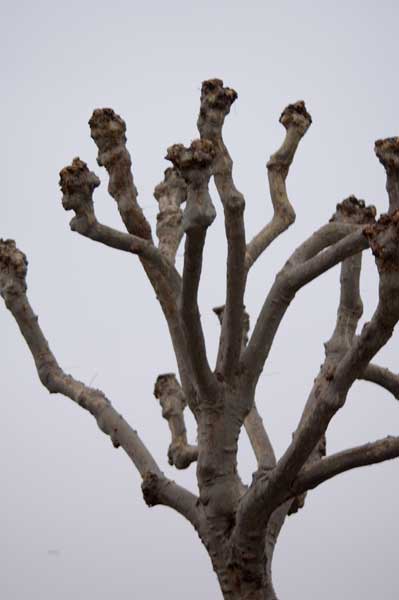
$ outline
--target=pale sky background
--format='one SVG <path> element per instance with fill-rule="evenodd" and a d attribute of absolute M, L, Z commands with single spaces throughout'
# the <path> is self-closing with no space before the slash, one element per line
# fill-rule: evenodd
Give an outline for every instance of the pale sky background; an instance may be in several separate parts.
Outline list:
<path fill-rule="evenodd" d="M 72 234 L 67 226 L 72 215 L 63 211 L 58 186 L 58 171 L 78 155 L 101 177 L 102 185 L 95 195 L 97 213 L 102 222 L 121 227 L 114 202 L 106 193 L 106 171 L 96 166 L 96 149 L 86 124 L 94 107 L 112 106 L 126 120 L 135 178 L 144 212 L 154 225 L 157 206 L 151 194 L 167 165 L 163 158 L 167 146 L 176 142 L 188 143 L 195 138 L 201 81 L 220 76 L 239 96 L 226 123 L 225 137 L 235 162 L 235 179 L 247 202 L 246 220 L 249 239 L 271 216 L 264 163 L 284 138 L 277 118 L 288 103 L 304 98 L 314 122 L 302 143 L 289 176 L 288 191 L 298 214 L 296 224 L 275 243 L 251 272 L 246 302 L 253 322 L 276 272 L 299 242 L 330 218 L 337 202 L 352 193 L 383 210 L 387 207 L 384 172 L 373 153 L 374 139 L 399 134 L 398 33 L 399 4 L 394 1 L 200 1 L 12 1 L 0 1 L 2 113 L 0 236 L 14 238 L 29 258 L 29 297 L 61 365 L 75 376 L 104 390 L 116 407 L 139 432 L 167 475 L 195 490 L 194 466 L 181 474 L 167 466 L 168 429 L 152 393 L 155 377 L 176 367 L 160 310 L 137 260 Z M 1 433 L 0 440 L 0 597 L 5 600 L 76 600 L 120 598 L 195 600 L 221 597 L 207 556 L 191 526 L 168 508 L 146 508 L 141 496 L 139 476 L 121 450 L 115 450 L 87 413 L 62 396 L 50 396 L 39 383 L 30 355 L 12 317 L 0 305 L 0 329 L 3 341 L 0 368 Z M 305 509 L 287 521 L 275 553 L 274 585 L 281 600 L 354 598 L 392 600 L 399 598 L 397 571 L 398 515 L 398 463 L 393 462 L 345 474 L 309 495 Z M 339 271 L 335 269 L 297 295 L 279 332 L 258 390 L 258 405 L 279 456 L 287 446 L 323 357 L 323 342 L 331 336 L 337 304 Z M 399 432 L 399 408 L 393 398 L 370 384 L 356 383 L 343 410 L 331 425 L 327 448 L 332 452 Z M 223 303 L 225 246 L 220 207 L 218 218 L 208 236 L 200 298 L 210 357 L 215 357 L 218 329 L 211 307 Z M 362 288 L 365 310 L 362 322 L 369 318 L 376 303 L 377 281 L 371 256 L 364 261 Z M 245 438 L 239 456 L 243 478 L 248 481 L 256 465 Z M 397 334 L 377 360 L 397 371 Z"/>

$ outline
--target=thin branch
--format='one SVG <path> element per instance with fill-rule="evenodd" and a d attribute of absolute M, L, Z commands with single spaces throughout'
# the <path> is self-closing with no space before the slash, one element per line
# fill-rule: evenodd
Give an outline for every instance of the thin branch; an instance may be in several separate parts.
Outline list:
<path fill-rule="evenodd" d="M 197 125 L 202 139 L 208 139 L 212 141 L 216 154 L 212 167 L 215 184 L 224 208 L 225 227 L 227 242 L 227 272 L 225 314 L 222 326 L 216 370 L 219 375 L 228 379 L 236 374 L 241 348 L 242 325 L 244 310 L 244 298 L 246 278 L 245 261 L 246 244 L 245 235 L 244 217 L 245 201 L 243 195 L 236 188 L 232 175 L 233 163 L 222 137 L 222 130 L 225 118 L 229 114 L 231 106 L 238 96 L 234 89 L 223 87 L 223 81 L 216 79 L 203 81 L 201 92 L 201 100 L 200 111 Z"/>
<path fill-rule="evenodd" d="M 215 383 L 214 377 L 209 367 L 198 305 L 198 292 L 202 267 L 203 252 L 207 229 L 212 223 L 216 215 L 208 190 L 210 174 L 210 166 L 214 157 L 214 149 L 212 143 L 208 140 L 195 140 L 188 149 L 178 143 L 168 149 L 166 158 L 171 161 L 181 174 L 187 185 L 187 197 L 185 210 L 183 216 L 183 226 L 186 236 L 181 299 L 181 313 L 187 337 L 190 341 L 187 348 L 198 386 L 203 390 L 209 390 Z"/>
<path fill-rule="evenodd" d="M 246 252 L 246 268 L 249 269 L 269 245 L 295 221 L 295 212 L 288 198 L 286 187 L 286 179 L 300 141 L 308 129 L 312 121 L 303 101 L 299 101 L 286 107 L 279 120 L 286 129 L 286 134 L 284 142 L 277 152 L 273 154 L 267 164 L 269 184 L 274 213 L 270 222 L 249 242 Z"/>
<path fill-rule="evenodd" d="M 344 451 L 333 454 L 321 460 L 302 470 L 291 487 L 292 492 L 297 493 L 302 493 L 315 487 L 337 475 L 352 469 L 379 463 L 399 457 L 399 437 L 389 436 L 386 438 L 370 443 L 348 449 Z"/>
<path fill-rule="evenodd" d="M 175 466 L 179 469 L 186 469 L 191 463 L 196 461 L 198 457 L 198 447 L 188 444 L 184 416 L 184 409 L 186 405 L 186 401 L 182 389 L 173 373 L 158 375 L 155 385 L 154 394 L 159 401 L 162 408 L 162 415 L 168 422 L 172 440 L 168 450 L 168 456 L 169 464 Z"/>
<path fill-rule="evenodd" d="M 191 493 L 168 481 L 163 475 L 154 459 L 138 435 L 115 409 L 102 391 L 87 386 L 62 370 L 50 349 L 47 341 L 39 325 L 38 320 L 30 305 L 26 295 L 26 284 L 27 262 L 25 255 L 17 249 L 13 240 L 0 241 L 0 293 L 7 307 L 15 319 L 33 357 L 40 380 L 50 393 L 60 393 L 69 398 L 93 415 L 99 428 L 109 436 L 115 448 L 121 447 L 131 460 L 144 480 L 149 477 L 157 478 L 160 488 L 169 490 L 158 497 L 158 501 L 177 510 L 192 522 L 195 522 L 193 509 L 196 499 Z"/>
<path fill-rule="evenodd" d="M 137 190 L 135 186 L 131 169 L 131 158 L 126 146 L 126 125 L 122 118 L 109 108 L 95 109 L 89 123 L 92 137 L 98 148 L 98 164 L 106 168 L 109 175 L 109 182 L 108 191 L 117 203 L 118 209 L 128 232 L 142 238 L 151 240 L 151 229 L 137 201 Z"/>
<path fill-rule="evenodd" d="M 257 409 L 255 402 L 254 403 L 244 422 L 244 426 L 248 436 L 256 458 L 259 470 L 265 469 L 267 470 L 274 467 L 276 463 L 276 459 L 273 447 L 264 425 L 263 420 Z"/>
<path fill-rule="evenodd" d="M 169 168 L 165 170 L 164 179 L 161 183 L 157 185 L 154 191 L 154 195 L 159 205 L 159 212 L 157 216 L 157 225 L 156 230 L 159 241 L 159 249 L 173 264 L 175 261 L 176 253 L 184 233 L 183 224 L 183 213 L 181 209 L 181 204 L 185 202 L 187 194 L 187 186 L 184 180 L 175 168 Z"/>
<path fill-rule="evenodd" d="M 373 364 L 369 364 L 360 376 L 359 378 L 376 384 L 384 388 L 388 391 L 399 401 L 399 375 L 393 372 L 386 368 Z"/>

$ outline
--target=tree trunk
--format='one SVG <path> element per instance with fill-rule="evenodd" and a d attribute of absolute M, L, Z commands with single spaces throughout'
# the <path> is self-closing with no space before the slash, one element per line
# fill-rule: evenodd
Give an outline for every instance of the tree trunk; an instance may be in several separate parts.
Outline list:
<path fill-rule="evenodd" d="M 251 577 L 249 573 L 241 570 L 238 566 L 232 567 L 226 565 L 225 561 L 219 557 L 213 555 L 213 566 L 218 578 L 221 590 L 224 600 L 278 600 L 272 582 L 271 570 L 267 569 L 265 564 L 259 567 L 259 573 L 263 573 L 260 578 Z"/>
<path fill-rule="evenodd" d="M 267 579 L 261 586 L 255 585 L 251 582 L 240 581 L 237 575 L 231 577 L 229 582 L 224 576 L 222 583 L 219 579 L 224 600 L 278 600 L 272 584 L 271 580 Z"/>

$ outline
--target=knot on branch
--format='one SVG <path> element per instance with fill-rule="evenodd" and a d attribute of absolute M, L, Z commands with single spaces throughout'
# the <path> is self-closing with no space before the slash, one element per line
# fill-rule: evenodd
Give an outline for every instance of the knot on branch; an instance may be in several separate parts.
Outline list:
<path fill-rule="evenodd" d="M 59 184 L 63 195 L 62 200 L 62 204 L 65 210 L 74 210 L 78 216 L 94 217 L 94 213 L 92 199 L 93 190 L 100 185 L 100 180 L 95 174 L 88 169 L 87 164 L 78 157 L 73 159 L 71 165 L 64 168 L 59 172 L 60 177 Z"/>
<path fill-rule="evenodd" d="M 215 307 L 212 309 L 214 313 L 217 317 L 219 321 L 220 325 L 221 325 L 223 321 L 223 317 L 225 310 L 225 305 L 222 305 Z"/>
<path fill-rule="evenodd" d="M 305 493 L 295 496 L 287 512 L 288 516 L 290 516 L 297 513 L 301 509 L 304 507 L 306 498 L 306 493 Z"/>
<path fill-rule="evenodd" d="M 396 210 L 393 214 L 382 214 L 380 218 L 374 225 L 369 225 L 364 228 L 363 232 L 368 240 L 371 249 L 375 258 L 380 275 L 385 272 L 395 272 L 399 271 L 399 210 Z"/>
<path fill-rule="evenodd" d="M 299 132 L 301 136 L 305 134 L 307 130 L 310 126 L 312 122 L 311 116 L 306 109 L 305 102 L 301 100 L 287 106 L 283 111 L 279 119 L 279 121 L 286 129 L 293 128 Z"/>
<path fill-rule="evenodd" d="M 191 464 L 197 460 L 198 456 L 198 450 L 196 446 L 192 446 L 182 441 L 178 441 L 170 444 L 168 451 L 168 461 L 171 466 L 175 466 L 177 469 L 182 470 L 188 468 Z"/>
<path fill-rule="evenodd" d="M 91 130 L 91 136 L 97 146 L 99 151 L 97 161 L 99 165 L 108 168 L 117 160 L 121 159 L 121 153 L 129 166 L 131 165 L 130 157 L 125 147 L 126 141 L 126 125 L 123 119 L 110 108 L 104 108 L 100 109 L 95 109 L 89 121 L 89 125 Z"/>
<path fill-rule="evenodd" d="M 223 81 L 219 79 L 211 79 L 203 82 L 201 90 L 201 101 L 198 122 L 198 128 L 202 137 L 213 139 L 220 136 L 225 117 L 230 111 L 231 106 L 237 98 L 237 92 L 233 89 L 223 86 Z"/>
<path fill-rule="evenodd" d="M 357 199 L 353 194 L 336 205 L 336 211 L 329 221 L 332 222 L 343 222 L 362 225 L 365 224 L 371 224 L 375 222 L 376 208 L 372 205 L 366 207 L 365 200 Z"/>
<path fill-rule="evenodd" d="M 144 500 L 149 507 L 155 506 L 160 504 L 159 495 L 159 487 L 160 479 L 158 475 L 152 472 L 148 472 L 144 475 L 141 487 Z"/>
<path fill-rule="evenodd" d="M 183 393 L 174 373 L 168 373 L 164 374 L 160 374 L 157 378 L 154 388 L 154 397 L 159 400 L 162 408 L 162 416 L 167 419 L 174 415 L 182 412 L 186 405 L 185 398 Z"/>
<path fill-rule="evenodd" d="M 17 248 L 14 240 L 8 239 L 6 240 L 0 239 L 0 294 L 5 298 L 7 294 L 11 294 L 22 293 L 26 291 L 26 278 L 28 262 L 26 255 Z"/>
<path fill-rule="evenodd" d="M 203 173 L 209 177 L 208 170 L 215 156 L 215 150 L 212 141 L 205 139 L 194 140 L 188 148 L 181 144 L 177 144 L 170 146 L 167 150 L 167 154 L 165 158 L 173 163 L 175 167 L 179 170 L 185 180 L 191 183 L 195 177 L 194 173 L 198 172 Z"/>
<path fill-rule="evenodd" d="M 208 185 L 211 174 L 211 166 L 215 156 L 215 148 L 213 143 L 209 139 L 194 140 L 188 149 L 181 144 L 176 144 L 168 148 L 166 158 L 172 162 L 188 185 L 186 206 L 183 217 L 183 228 L 185 232 L 195 229 L 203 229 L 209 227 L 215 218 L 216 212 L 209 194 Z"/>
<path fill-rule="evenodd" d="M 231 106 L 238 96 L 237 92 L 233 88 L 224 87 L 222 79 L 215 78 L 213 79 L 206 80 L 202 83 L 201 92 L 201 104 L 211 109 L 224 111 L 227 115 Z"/>
<path fill-rule="evenodd" d="M 154 196 L 158 202 L 161 210 L 168 208 L 172 200 L 174 205 L 178 206 L 186 200 L 187 186 L 179 171 L 173 167 L 169 167 L 164 172 L 164 180 L 157 185 L 154 190 Z M 164 204 L 166 199 L 166 205 Z"/>
<path fill-rule="evenodd" d="M 399 171 L 399 137 L 389 137 L 391 138 L 382 139 L 375 141 L 375 152 L 379 160 L 384 167 L 387 172 L 395 171 Z"/>

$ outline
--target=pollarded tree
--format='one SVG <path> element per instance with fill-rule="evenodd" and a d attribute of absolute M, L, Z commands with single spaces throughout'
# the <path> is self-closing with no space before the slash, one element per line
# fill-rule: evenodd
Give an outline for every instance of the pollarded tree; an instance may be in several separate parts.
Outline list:
<path fill-rule="evenodd" d="M 96 219 L 92 195 L 101 182 L 78 157 L 59 173 L 63 208 L 74 211 L 70 229 L 95 241 L 137 255 L 155 291 L 167 323 L 178 366 L 179 378 L 170 373 L 158 376 L 154 389 L 170 428 L 169 463 L 182 470 L 197 462 L 198 497 L 166 477 L 142 441 L 100 390 L 89 387 L 64 372 L 51 351 L 26 295 L 27 260 L 12 240 L 0 241 L 0 291 L 7 307 L 11 311 L 32 354 L 40 380 L 50 393 L 62 393 L 93 415 L 100 429 L 127 453 L 141 475 L 144 499 L 149 506 L 160 504 L 173 508 L 192 524 L 208 552 L 225 600 L 276 600 L 272 582 L 272 558 L 278 536 L 287 516 L 302 507 L 307 492 L 343 471 L 399 457 L 399 437 L 390 437 L 326 456 L 325 435 L 332 417 L 343 407 L 352 384 L 359 378 L 374 382 L 399 397 L 399 376 L 370 362 L 390 338 L 399 317 L 399 137 L 376 141 L 375 152 L 386 170 L 389 210 L 376 221 L 376 210 L 352 196 L 338 204 L 334 216 L 296 249 L 276 277 L 248 340 L 249 320 L 244 307 L 244 296 L 249 269 L 273 241 L 295 221 L 295 212 L 287 196 L 285 182 L 298 145 L 312 122 L 303 102 L 288 105 L 279 119 L 287 132 L 282 145 L 267 163 L 273 219 L 247 244 L 244 223 L 244 197 L 233 184 L 232 161 L 222 137 L 223 122 L 238 94 L 217 79 L 203 82 L 198 126 L 200 138 L 187 147 L 175 145 L 167 150 L 167 159 L 173 163 L 154 192 L 160 208 L 157 220 L 158 246 L 154 242 L 150 226 L 138 203 L 126 141 L 124 121 L 110 109 L 96 109 L 89 122 L 92 136 L 98 148 L 98 164 L 105 167 L 109 175 L 109 192 L 116 202 L 127 233 L 103 225 Z M 335 329 L 325 345 L 325 359 L 314 382 L 293 438 L 282 457 L 278 461 L 255 403 L 255 389 L 280 324 L 295 294 L 306 284 L 341 262 L 340 298 Z M 225 306 L 214 309 L 222 325 L 215 369 L 209 365 L 197 300 L 206 234 L 216 215 L 208 187 L 213 176 L 223 208 L 228 251 Z M 359 334 L 355 334 L 362 311 L 359 285 L 362 251 L 372 248 L 379 275 L 379 300 L 374 314 Z M 237 443 L 242 426 L 247 432 L 259 466 L 249 487 L 243 484 L 237 472 Z M 196 419 L 197 445 L 188 444 L 183 412 L 187 405 Z M 181 275 L 175 268 L 175 257 L 181 238 L 185 237 L 184 266 Z"/>

